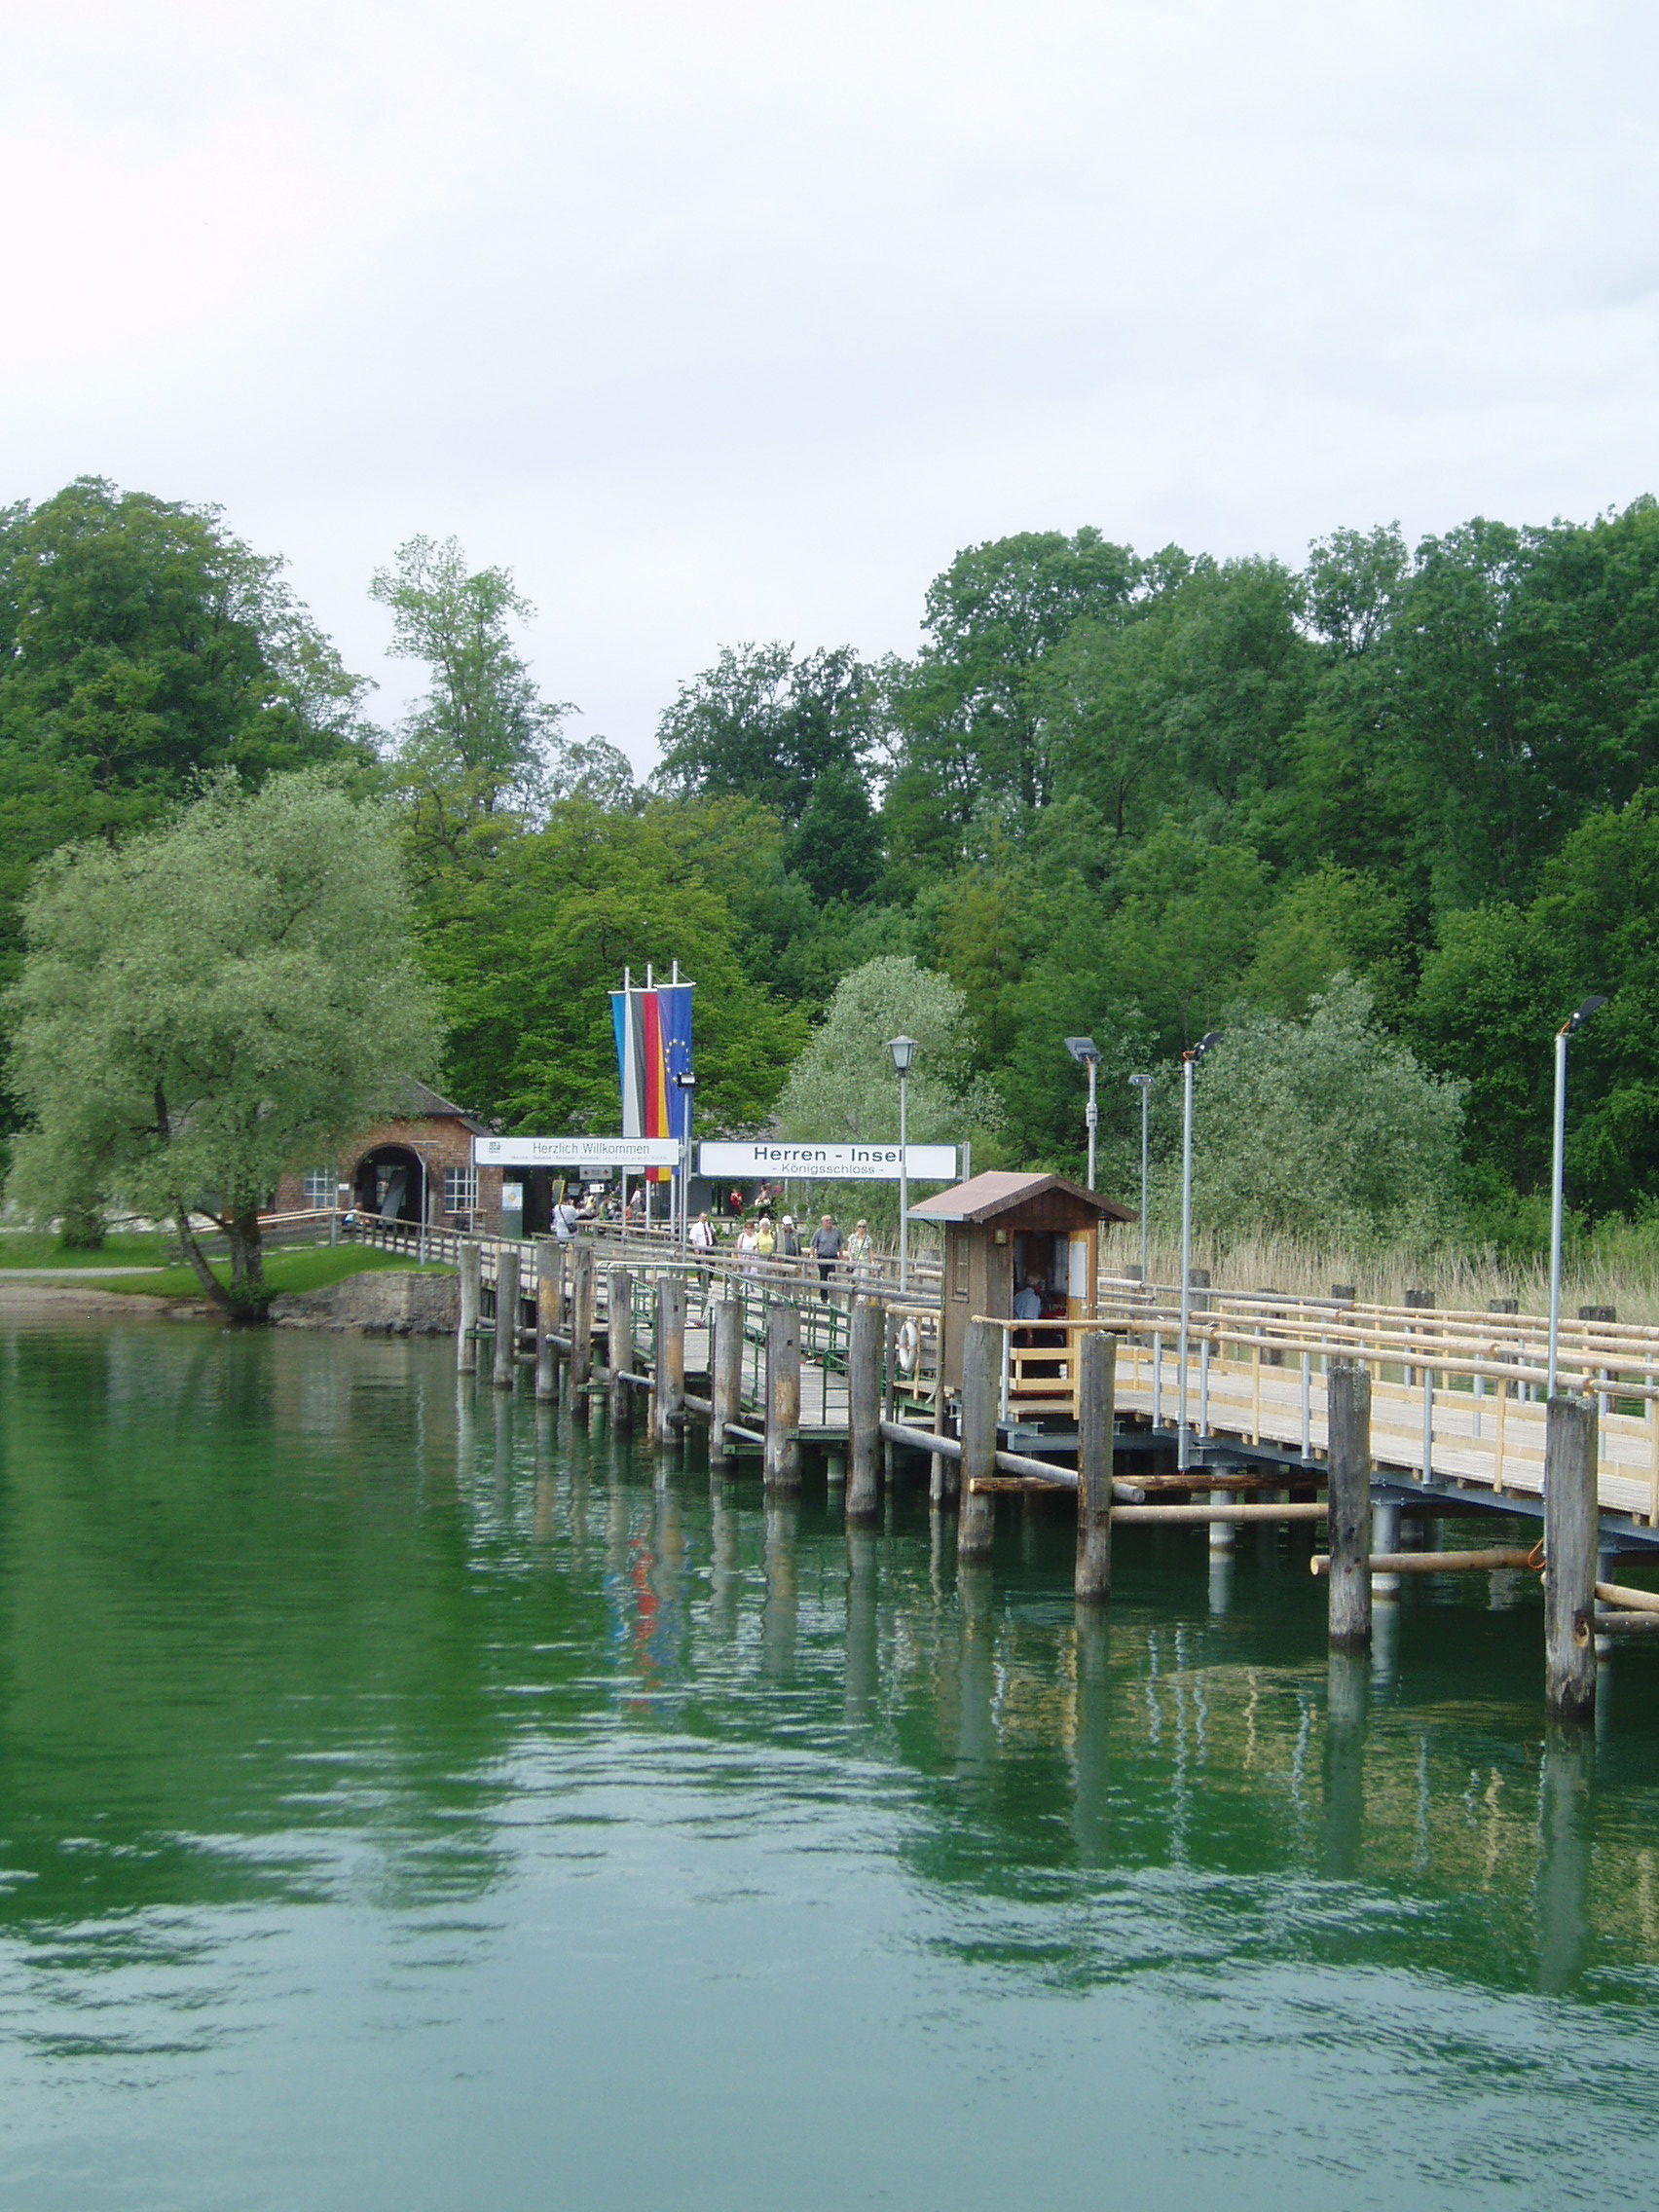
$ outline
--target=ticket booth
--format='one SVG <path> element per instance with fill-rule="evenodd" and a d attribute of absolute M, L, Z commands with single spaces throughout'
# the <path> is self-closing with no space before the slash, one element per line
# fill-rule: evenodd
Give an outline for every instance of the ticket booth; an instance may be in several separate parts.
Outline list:
<path fill-rule="evenodd" d="M 1036 1285 L 1043 1317 L 1054 1320 L 1092 1319 L 1096 1312 L 1100 1225 L 1134 1220 L 1133 1211 L 1055 1174 L 986 1172 L 912 1206 L 910 1220 L 938 1225 L 942 1233 L 940 1368 L 943 1386 L 950 1394 L 960 1389 L 965 1325 L 972 1316 L 1012 1319 L 1015 1293 L 1024 1285 Z"/>

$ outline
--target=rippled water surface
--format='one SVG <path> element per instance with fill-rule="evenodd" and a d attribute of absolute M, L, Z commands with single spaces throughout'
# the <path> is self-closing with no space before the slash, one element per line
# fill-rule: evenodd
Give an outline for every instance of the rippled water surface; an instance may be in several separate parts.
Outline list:
<path fill-rule="evenodd" d="M 1513 1575 L 1413 1585 L 1371 1665 L 1329 1671 L 1308 1535 L 1242 1533 L 1233 1562 L 1211 1568 L 1201 1530 L 1123 1533 L 1110 1618 L 1074 1613 L 1066 1518 L 1004 1500 L 994 1566 L 964 1577 L 908 1490 L 876 1534 L 848 1538 L 817 1474 L 797 1504 L 765 1507 L 755 1476 L 712 1483 L 697 1444 L 674 1466 L 455 1379 L 445 1346 L 219 1333 L 148 1322 L 0 1337 L 0 2201 L 13 2212 L 594 2208 L 1090 2207 L 1321 2212 L 1359 2207 L 1645 2205 L 1659 2198 L 1659 1652 L 1620 1651 L 1594 1741 L 1544 1735 L 1536 1584 Z"/>

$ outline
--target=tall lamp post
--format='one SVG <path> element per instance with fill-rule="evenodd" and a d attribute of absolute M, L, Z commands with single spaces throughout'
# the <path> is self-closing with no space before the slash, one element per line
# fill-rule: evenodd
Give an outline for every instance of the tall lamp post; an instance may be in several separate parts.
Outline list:
<path fill-rule="evenodd" d="M 900 1152 L 900 1293 L 907 1291 L 908 1241 L 907 1235 L 907 1079 L 917 1047 L 917 1040 L 902 1035 L 887 1042 L 899 1082 Z"/>
<path fill-rule="evenodd" d="M 1565 1174 L 1566 1092 L 1568 1038 L 1589 1018 L 1608 1003 L 1604 995 L 1589 997 L 1559 1029 L 1555 1041 L 1550 1278 L 1546 1397 L 1553 1398 L 1556 1392 L 1561 1294 Z"/>
<path fill-rule="evenodd" d="M 1188 1380 L 1191 1300 L 1192 1178 L 1193 1147 L 1194 1081 L 1198 1064 L 1221 1040 L 1222 1032 L 1210 1031 L 1183 1054 L 1182 1202 L 1180 1267 L 1178 1362 L 1180 1403 L 1177 1460 L 1178 1471 L 1185 1471 L 1189 1463 Z"/>
<path fill-rule="evenodd" d="M 1092 1037 L 1065 1037 L 1065 1046 L 1074 1061 L 1087 1066 L 1088 1089 L 1086 1117 L 1088 1159 L 1088 1189 L 1093 1193 L 1096 1182 L 1096 1148 L 1098 1116 L 1097 1097 L 1098 1049 Z"/>
<path fill-rule="evenodd" d="M 683 1107 L 682 1121 L 678 1242 L 682 1251 L 687 1247 L 689 1223 L 689 1191 L 692 1158 L 692 1122 L 696 1078 L 688 1065 L 671 1075 L 670 1079 L 681 1093 Z"/>
<path fill-rule="evenodd" d="M 1137 1074 L 1128 1078 L 1129 1085 L 1139 1089 L 1141 1112 L 1140 1174 L 1140 1260 L 1142 1285 L 1146 1286 L 1149 1271 L 1149 1162 L 1150 1159 L 1149 1128 L 1150 1093 L 1154 1079 L 1150 1074 Z"/>

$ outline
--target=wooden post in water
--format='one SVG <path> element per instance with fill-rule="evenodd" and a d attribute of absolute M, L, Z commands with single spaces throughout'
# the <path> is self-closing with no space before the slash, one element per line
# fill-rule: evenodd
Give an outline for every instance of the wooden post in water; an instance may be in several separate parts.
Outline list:
<path fill-rule="evenodd" d="M 743 1308 L 736 1299 L 719 1299 L 709 1309 L 710 1333 L 711 1397 L 710 1458 L 727 1460 L 734 1455 L 727 1431 L 728 1424 L 740 1419 L 743 1348 Z"/>
<path fill-rule="evenodd" d="M 565 1263 L 565 1244 L 551 1236 L 536 1240 L 535 1396 L 538 1402 L 555 1403 L 559 1397 L 558 1350 L 552 1339 L 562 1320 Z"/>
<path fill-rule="evenodd" d="M 1371 1379 L 1365 1366 L 1352 1360 L 1332 1359 L 1327 1374 L 1329 1593 L 1328 1635 L 1334 1649 L 1363 1649 L 1370 1644 L 1372 1629 L 1371 1540 Z"/>
<path fill-rule="evenodd" d="M 457 1343 L 457 1370 L 461 1373 L 475 1373 L 478 1362 L 478 1332 L 481 1305 L 482 1246 L 475 1238 L 461 1241 L 459 1256 L 460 1299 Z"/>
<path fill-rule="evenodd" d="M 1001 1328 L 989 1319 L 971 1319 L 966 1323 L 962 1374 L 962 1444 L 958 1560 L 981 1560 L 991 1553 L 994 1534 L 994 1493 L 975 1489 L 975 1481 L 994 1477 L 1000 1394 Z"/>
<path fill-rule="evenodd" d="M 1079 1339 L 1079 1473 L 1075 1597 L 1083 1603 L 1105 1603 L 1109 1597 L 1111 1578 L 1111 1518 L 1114 1452 L 1116 1339 L 1107 1333 L 1091 1332 Z"/>
<path fill-rule="evenodd" d="M 521 1256 L 517 1244 L 503 1243 L 498 1246 L 497 1265 L 493 1382 L 498 1389 L 511 1390 L 515 1385 L 520 1295 Z"/>
<path fill-rule="evenodd" d="M 652 1412 L 653 1441 L 659 1449 L 678 1447 L 684 1413 L 685 1382 L 686 1283 L 679 1274 L 663 1273 L 656 1284 L 655 1333 L 656 1341 L 653 1368 Z"/>
<path fill-rule="evenodd" d="M 576 1243 L 570 1253 L 571 1297 L 570 1311 L 571 1345 L 570 1373 L 572 1393 L 585 1410 L 586 1399 L 579 1395 L 590 1382 L 592 1371 L 592 1340 L 595 1311 L 595 1281 L 594 1253 L 590 1244 Z"/>
<path fill-rule="evenodd" d="M 800 1487 L 801 1457 L 799 1440 L 794 1434 L 800 1419 L 800 1314 L 795 1305 L 780 1302 L 769 1307 L 766 1317 L 766 1402 L 764 1426 L 763 1480 L 766 1490 L 793 1491 Z"/>
<path fill-rule="evenodd" d="M 1570 1720 L 1590 1717 L 1595 1707 L 1594 1588 L 1597 1577 L 1599 1524 L 1597 1410 L 1592 1399 L 1559 1394 L 1547 1403 L 1544 1467 L 1546 1704 L 1551 1718 Z"/>
<path fill-rule="evenodd" d="M 876 1300 L 855 1296 L 849 1321 L 847 1380 L 849 1430 L 849 1470 L 844 1508 L 848 1524 L 866 1524 L 874 1521 L 878 1512 L 881 1435 L 880 1370 L 884 1309 Z"/>
<path fill-rule="evenodd" d="M 612 1432 L 617 1434 L 629 1425 L 630 1407 L 629 1386 L 621 1378 L 633 1369 L 632 1273 L 624 1268 L 611 1268 L 607 1274 L 608 1314 L 607 1336 L 608 1379 L 607 1413 Z"/>

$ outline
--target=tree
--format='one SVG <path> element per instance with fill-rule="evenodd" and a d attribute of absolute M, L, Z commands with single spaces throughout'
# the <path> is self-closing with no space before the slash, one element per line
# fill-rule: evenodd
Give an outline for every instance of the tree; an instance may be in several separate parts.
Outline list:
<path fill-rule="evenodd" d="M 486 870 L 454 873 L 429 886 L 423 912 L 423 952 L 448 1019 L 451 1087 L 469 1106 L 517 1129 L 576 1134 L 618 1127 L 617 1075 L 608 993 L 621 985 L 625 966 L 642 981 L 648 963 L 666 977 L 674 960 L 695 983 L 696 1113 L 704 1130 L 755 1128 L 765 1121 L 785 1067 L 804 1038 L 804 1019 L 745 971 L 736 903 L 777 825 L 766 813 L 737 801 L 649 802 L 639 812 L 616 813 L 577 797 L 554 804 L 542 829 L 506 841 Z"/>
<path fill-rule="evenodd" d="M 1196 1218 L 1222 1238 L 1259 1232 L 1366 1244 L 1435 1241 L 1453 1218 L 1463 1085 L 1427 1072 L 1409 1050 L 1376 1028 L 1370 994 L 1349 977 L 1340 977 L 1300 1021 L 1258 1013 L 1233 1024 L 1197 1082 L 1194 1194 Z M 1161 1178 L 1164 1211 L 1173 1206 L 1173 1165 Z"/>
<path fill-rule="evenodd" d="M 329 758 L 367 764 L 372 756 L 360 710 L 365 683 L 350 675 L 281 580 L 280 564 L 226 534 L 218 509 L 176 503 L 83 477 L 36 507 L 22 502 L 0 513 L 0 982 L 17 972 L 19 905 L 34 865 L 64 842 L 97 835 L 110 840 L 152 822 L 196 791 L 200 778 L 227 768 L 250 785 L 272 773 Z"/>
<path fill-rule="evenodd" d="M 432 1072 L 436 1036 L 431 1002 L 412 960 L 407 902 L 385 805 L 353 801 L 324 770 L 275 776 L 250 794 L 225 775 L 175 820 L 112 848 L 95 842 L 68 849 L 44 865 L 25 908 L 27 958 L 15 992 L 12 1076 L 33 1124 L 18 1141 L 12 1192 L 38 1219 L 98 1199 L 175 1219 L 189 1260 L 209 1298 L 238 1318 L 257 1317 L 264 1306 L 259 1215 L 286 1165 L 323 1153 L 385 1106 L 400 1079 Z M 206 1212 L 230 1237 L 233 1274 L 228 1289 L 213 1276 L 191 1226 L 193 1212 Z"/>
<path fill-rule="evenodd" d="M 481 827 L 503 817 L 536 817 L 547 803 L 565 707 L 544 701 L 512 638 L 511 623 L 533 619 L 534 609 L 502 567 L 471 571 L 459 541 L 415 536 L 397 548 L 392 568 L 376 571 L 369 595 L 393 613 L 392 655 L 425 663 L 431 686 L 405 718 L 396 742 L 396 766 L 412 803 L 418 851 L 454 857 Z"/>
<path fill-rule="evenodd" d="M 662 792 L 682 796 L 745 796 L 772 809 L 789 829 L 800 827 L 825 778 L 864 794 L 863 767 L 872 742 L 873 696 L 870 672 L 850 647 L 820 650 L 796 659 L 793 645 L 774 643 L 722 648 L 716 665 L 686 683 L 659 722 L 660 762 L 654 779 Z"/>

